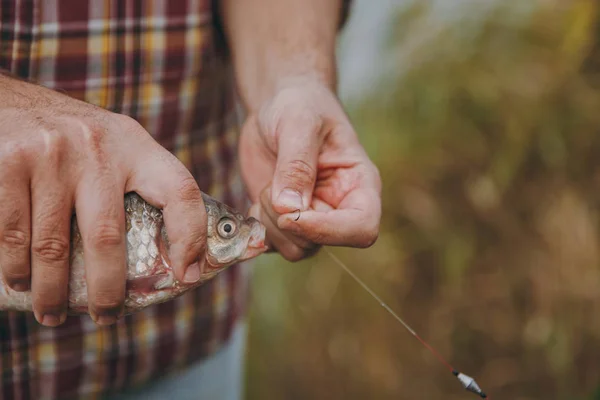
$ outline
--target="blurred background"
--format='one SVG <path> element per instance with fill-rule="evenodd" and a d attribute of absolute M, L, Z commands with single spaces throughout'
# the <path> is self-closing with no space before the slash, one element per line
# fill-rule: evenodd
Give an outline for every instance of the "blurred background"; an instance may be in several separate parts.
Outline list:
<path fill-rule="evenodd" d="M 357 0 L 339 42 L 340 94 L 370 157 L 379 166 L 384 184 L 382 230 L 377 244 L 366 250 L 333 248 L 334 252 L 454 366 L 475 378 L 492 399 L 600 399 L 600 270 L 599 266 L 600 146 L 600 9 L 596 1 L 584 0 L 415 0 Z M 474 399 L 441 364 L 324 253 L 293 265 L 274 255 L 260 257 L 254 269 L 246 387 L 249 399 Z"/>

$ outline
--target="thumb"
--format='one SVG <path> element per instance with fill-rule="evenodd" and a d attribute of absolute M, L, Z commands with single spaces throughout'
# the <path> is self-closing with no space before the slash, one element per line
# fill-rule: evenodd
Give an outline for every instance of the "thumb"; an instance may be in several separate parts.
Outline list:
<path fill-rule="evenodd" d="M 321 123 L 306 123 L 306 118 L 301 119 L 289 119 L 284 123 L 278 125 L 279 131 L 277 155 L 277 160 L 272 184 L 271 199 L 274 211 L 280 214 L 292 212 L 299 209 L 303 211 L 310 206 L 317 174 L 317 167 L 319 151 L 321 144 Z"/>
<path fill-rule="evenodd" d="M 129 154 L 130 169 L 131 173 L 127 181 L 126 192 L 134 191 L 149 203 L 162 210 L 167 235 L 170 243 L 168 256 L 176 278 L 181 281 L 188 283 L 193 283 L 199 280 L 205 267 L 205 257 L 207 228 L 207 215 L 200 189 L 191 174 L 179 160 L 172 154 L 152 140 L 147 140 L 146 143 L 138 143 L 137 151 Z"/>

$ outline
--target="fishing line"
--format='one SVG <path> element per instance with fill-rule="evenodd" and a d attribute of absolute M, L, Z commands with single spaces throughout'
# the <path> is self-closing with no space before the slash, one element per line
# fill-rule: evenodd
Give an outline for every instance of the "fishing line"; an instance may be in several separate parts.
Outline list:
<path fill-rule="evenodd" d="M 401 318 L 376 294 L 337 257 L 327 248 L 322 248 L 326 253 L 358 283 L 383 307 L 416 338 L 438 358 L 450 371 L 453 375 L 457 377 L 465 389 L 478 395 L 482 398 L 489 398 L 481 389 L 477 384 L 474 379 L 460 372 L 453 367 L 431 346 L 424 340 Z"/>

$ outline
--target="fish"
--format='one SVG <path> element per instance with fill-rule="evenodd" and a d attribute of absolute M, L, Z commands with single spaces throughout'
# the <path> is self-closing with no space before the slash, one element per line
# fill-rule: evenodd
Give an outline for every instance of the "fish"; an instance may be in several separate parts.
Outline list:
<path fill-rule="evenodd" d="M 268 247 L 265 243 L 266 230 L 263 224 L 253 217 L 246 217 L 233 208 L 202 192 L 202 196 L 207 215 L 207 223 L 206 260 L 199 280 L 191 284 L 176 280 L 168 258 L 169 242 L 161 210 L 146 202 L 141 196 L 134 192 L 124 194 L 126 225 L 126 285 L 123 315 L 130 314 L 152 305 L 171 300 L 201 285 L 234 264 L 252 259 L 267 251 Z M 67 315 L 80 315 L 88 313 L 88 298 L 82 239 L 75 212 L 71 221 L 70 262 Z M 33 311 L 31 291 L 19 292 L 12 290 L 0 275 L 0 311 Z"/>

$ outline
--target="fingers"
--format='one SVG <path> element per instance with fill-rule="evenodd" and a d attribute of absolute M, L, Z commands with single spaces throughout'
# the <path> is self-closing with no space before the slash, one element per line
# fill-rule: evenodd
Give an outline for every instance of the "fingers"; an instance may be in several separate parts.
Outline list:
<path fill-rule="evenodd" d="M 372 246 L 378 238 L 381 215 L 381 180 L 378 169 L 363 152 L 357 164 L 347 170 L 330 177 L 316 187 L 315 191 L 316 199 L 313 203 L 312 208 L 300 214 L 289 213 L 282 215 L 278 218 L 278 225 L 280 229 L 288 231 L 311 241 L 325 245 L 342 246 L 365 248 Z M 329 198 L 329 204 L 319 200 L 319 198 Z"/>
<path fill-rule="evenodd" d="M 108 325 L 114 323 L 122 312 L 125 295 L 126 275 L 126 251 L 125 228 L 124 193 L 124 179 L 108 172 L 101 167 L 85 175 L 81 180 L 76 192 L 76 205 L 77 221 L 82 239 L 88 296 L 89 312 L 92 319 L 99 325 Z"/>
<path fill-rule="evenodd" d="M 350 192 L 337 209 L 322 211 L 308 210 L 301 213 L 300 218 L 294 213 L 282 214 L 278 220 L 278 225 L 281 229 L 290 231 L 311 241 L 325 245 L 358 247 L 363 248 L 369 247 L 374 244 L 378 236 L 381 213 L 378 191 L 374 189 Z"/>
<path fill-rule="evenodd" d="M 207 216 L 199 187 L 190 173 L 177 158 L 154 142 L 148 145 L 147 151 L 140 151 L 141 157 L 137 158 L 126 186 L 126 191 L 134 191 L 147 201 L 163 211 L 165 226 L 170 243 L 169 256 L 175 275 L 178 280 L 190 283 L 198 281 L 205 264 L 205 257 L 207 226 Z"/>
<path fill-rule="evenodd" d="M 313 243 L 289 232 L 285 232 L 279 229 L 277 225 L 277 220 L 279 216 L 270 206 L 270 189 L 266 188 L 260 195 L 260 203 L 255 204 L 250 211 L 250 215 L 256 218 L 264 224 L 266 228 L 269 247 L 274 247 L 287 261 L 298 261 L 314 254 L 322 247 L 319 244 Z"/>
<path fill-rule="evenodd" d="M 56 326 L 63 323 L 66 317 L 68 290 L 70 243 L 70 224 L 72 212 L 72 195 L 60 183 L 58 168 L 48 167 L 39 172 L 32 182 L 31 199 L 32 232 L 31 237 L 31 287 L 33 311 L 38 322 L 47 326 Z"/>
<path fill-rule="evenodd" d="M 305 211 L 311 203 L 313 190 L 316 178 L 318 157 L 322 139 L 321 131 L 322 125 L 320 118 L 310 113 L 306 113 L 294 117 L 290 117 L 282 120 L 278 127 L 280 131 L 278 137 L 278 156 L 272 186 L 272 202 L 274 210 L 279 213 L 285 213 L 300 209 Z"/>
<path fill-rule="evenodd" d="M 278 213 L 270 206 L 271 190 L 268 186 L 260 195 L 260 201 L 251 208 L 251 213 L 266 226 L 269 245 L 274 248 L 285 258 L 290 261 L 297 261 L 314 254 L 324 245 L 345 246 L 363 248 L 372 246 L 378 238 L 381 215 L 381 186 L 377 168 L 368 165 L 356 166 L 350 175 L 357 177 L 351 189 L 339 195 L 339 201 L 332 194 L 347 185 L 336 182 L 334 186 L 320 185 L 315 189 L 315 194 L 310 209 L 302 211 L 296 210 L 283 214 Z M 330 198 L 335 207 L 321 199 L 320 197 Z"/>
<path fill-rule="evenodd" d="M 0 215 L 0 266 L 4 280 L 11 289 L 18 291 L 27 291 L 30 287 L 30 242 L 31 236 L 30 225 L 30 196 L 28 180 L 24 178 L 16 169 L 10 169 L 3 164 L 0 168 Z"/>
<path fill-rule="evenodd" d="M 260 195 L 260 210 L 253 210 L 260 216 L 260 220 L 266 225 L 269 239 L 273 242 L 275 248 L 288 260 L 297 260 L 311 254 L 323 245 L 345 246 L 361 248 L 371 247 L 378 238 L 381 215 L 381 182 L 377 168 L 368 159 L 353 166 L 350 170 L 339 173 L 335 176 L 323 176 L 324 181 L 317 185 L 310 209 L 302 211 L 294 210 L 281 214 L 274 211 L 269 205 L 269 188 L 265 189 Z M 342 178 L 353 177 L 350 181 Z"/>

